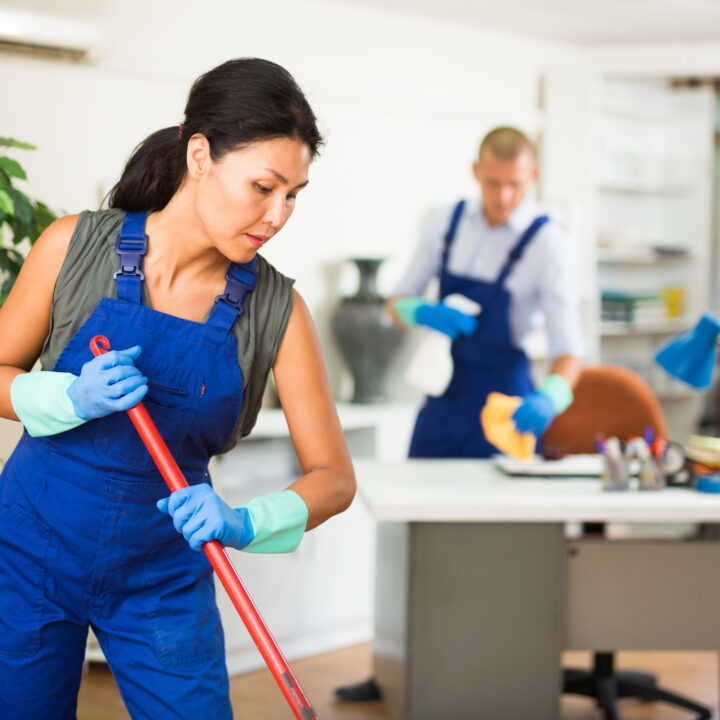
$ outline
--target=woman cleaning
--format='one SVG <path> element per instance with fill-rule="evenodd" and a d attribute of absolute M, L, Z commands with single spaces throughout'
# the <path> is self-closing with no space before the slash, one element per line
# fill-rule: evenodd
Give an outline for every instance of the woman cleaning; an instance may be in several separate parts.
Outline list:
<path fill-rule="evenodd" d="M 356 490 L 352 466 L 328 386 L 319 345 L 307 308 L 290 281 L 257 253 L 288 221 L 322 140 L 312 110 L 291 76 L 279 65 L 260 59 L 231 60 L 199 77 L 191 88 L 182 124 L 155 132 L 135 149 L 110 197 L 110 209 L 61 218 L 50 226 L 33 247 L 0 315 L 0 416 L 22 422 L 26 430 L 0 476 L 0 701 L 4 720 L 74 719 L 88 627 L 93 626 L 132 718 L 232 718 L 222 630 L 215 602 L 211 568 L 200 548 L 208 539 L 251 552 L 292 552 L 306 532 L 348 507 Z M 252 429 L 271 368 L 303 475 L 284 491 L 266 494 L 239 508 L 230 508 L 212 489 L 207 469 L 209 458 L 230 449 Z M 142 400 L 191 486 L 170 495 L 125 411 Z M 93 359 L 88 342 L 100 333 L 110 340 L 113 351 Z M 30 372 L 39 358 L 42 371 Z"/>

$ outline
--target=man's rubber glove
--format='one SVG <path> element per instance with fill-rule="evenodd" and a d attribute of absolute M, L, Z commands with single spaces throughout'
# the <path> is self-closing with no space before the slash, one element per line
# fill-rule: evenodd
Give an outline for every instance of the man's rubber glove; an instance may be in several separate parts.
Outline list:
<path fill-rule="evenodd" d="M 403 323 L 409 327 L 419 324 L 426 326 L 443 333 L 454 340 L 460 335 L 471 335 L 477 328 L 478 321 L 476 317 L 447 306 L 442 302 L 435 304 L 431 304 L 418 297 L 399 297 L 392 302 L 394 308 Z"/>
<path fill-rule="evenodd" d="M 304 502 L 295 492 L 288 490 L 259 497 L 239 508 L 231 509 L 206 482 L 176 491 L 157 502 L 158 509 L 172 516 L 175 527 L 185 538 L 193 550 L 200 550 L 203 543 L 216 539 L 224 545 L 251 552 L 274 553 L 292 552 L 298 545 L 307 526 L 308 510 Z"/>
<path fill-rule="evenodd" d="M 132 407 L 140 401 L 147 391 L 147 380 L 131 362 L 140 354 L 140 347 L 124 351 L 113 351 L 89 361 L 82 367 L 80 378 L 70 373 L 42 371 L 18 374 L 12 381 L 10 391 L 11 403 L 15 412 L 29 434 L 34 437 L 48 436 L 69 430 L 82 424 L 89 419 Z"/>
<path fill-rule="evenodd" d="M 80 419 L 87 420 L 103 417 L 114 412 L 125 411 L 135 406 L 148 391 L 147 380 L 132 362 L 140 356 L 142 350 L 140 346 L 135 346 L 126 350 L 109 351 L 83 364 L 79 378 L 67 388 L 67 393 L 72 402 L 75 413 Z"/>
<path fill-rule="evenodd" d="M 555 417 L 569 407 L 573 400 L 572 389 L 563 376 L 553 374 L 548 377 L 538 390 L 523 397 L 522 403 L 511 416 L 519 433 L 531 433 L 539 438 Z"/>

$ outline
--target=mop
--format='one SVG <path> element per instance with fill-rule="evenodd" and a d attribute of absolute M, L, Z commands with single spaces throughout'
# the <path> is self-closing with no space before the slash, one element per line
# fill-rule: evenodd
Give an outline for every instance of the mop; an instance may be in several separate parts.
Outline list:
<path fill-rule="evenodd" d="M 221 581 L 269 669 L 298 720 L 319 720 L 317 715 L 294 675 L 290 667 L 236 572 L 220 542 L 213 540 L 203 544 L 203 550 Z M 189 486 L 186 480 L 142 402 L 131 408 L 127 413 L 163 477 L 171 492 Z M 89 346 L 96 357 L 110 350 L 110 342 L 106 337 L 99 335 L 92 338 Z"/>

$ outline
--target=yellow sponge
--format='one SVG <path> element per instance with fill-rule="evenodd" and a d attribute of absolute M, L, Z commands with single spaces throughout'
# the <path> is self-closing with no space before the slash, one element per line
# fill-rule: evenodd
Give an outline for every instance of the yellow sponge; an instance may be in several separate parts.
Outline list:
<path fill-rule="evenodd" d="M 531 433 L 520 434 L 516 429 L 511 417 L 521 403 L 521 398 L 508 396 L 497 392 L 493 392 L 488 395 L 486 403 L 480 414 L 480 420 L 486 439 L 500 451 L 521 460 L 528 460 L 534 455 L 536 443 L 536 437 Z"/>

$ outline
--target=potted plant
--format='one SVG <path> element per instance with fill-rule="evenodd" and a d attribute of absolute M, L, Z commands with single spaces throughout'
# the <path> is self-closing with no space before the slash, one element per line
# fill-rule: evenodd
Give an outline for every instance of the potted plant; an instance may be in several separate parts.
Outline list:
<path fill-rule="evenodd" d="M 35 150 L 36 146 L 10 138 L 0 137 L 0 306 L 5 301 L 24 261 L 24 254 L 56 216 L 44 203 L 31 199 L 14 184 L 27 179 L 26 172 L 16 160 L 4 154 L 9 148 L 23 150 Z"/>

